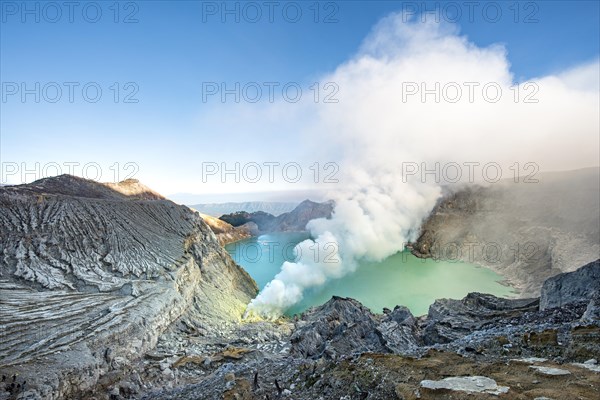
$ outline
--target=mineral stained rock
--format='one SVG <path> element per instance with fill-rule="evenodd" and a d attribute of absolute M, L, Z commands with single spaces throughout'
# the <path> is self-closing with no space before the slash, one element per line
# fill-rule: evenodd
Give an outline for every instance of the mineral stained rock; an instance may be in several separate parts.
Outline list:
<path fill-rule="evenodd" d="M 246 305 L 257 293 L 256 284 L 244 270 L 237 266 L 220 245 L 212 232 L 198 215 L 186 207 L 177 205 L 133 180 L 115 184 L 104 184 L 64 175 L 27 184 L 0 188 L 0 297 L 0 328 L 2 335 L 0 346 L 0 369 L 27 381 L 27 389 L 33 397 L 54 398 L 75 397 L 93 388 L 101 378 L 114 370 L 121 370 L 156 345 L 159 335 L 178 320 L 192 320 L 206 329 L 239 320 Z"/>

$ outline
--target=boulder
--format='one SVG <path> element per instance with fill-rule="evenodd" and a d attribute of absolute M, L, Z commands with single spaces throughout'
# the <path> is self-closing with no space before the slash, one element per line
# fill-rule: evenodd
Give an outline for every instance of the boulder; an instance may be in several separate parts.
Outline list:
<path fill-rule="evenodd" d="M 438 381 L 428 380 L 423 380 L 420 385 L 422 389 L 430 390 L 431 391 L 444 390 L 457 391 L 471 393 L 480 393 L 496 395 L 507 393 L 509 391 L 509 387 L 497 385 L 496 381 L 490 378 L 482 376 L 464 376 L 462 377 L 448 377 Z"/>
<path fill-rule="evenodd" d="M 590 301 L 596 293 L 600 292 L 600 259 L 583 266 L 574 272 L 564 273 L 560 274 L 546 280 L 542 287 L 540 301 L 540 310 L 561 307 L 567 304 L 585 301 L 586 302 Z"/>
<path fill-rule="evenodd" d="M 371 312 L 359 302 L 353 299 L 334 296 L 324 305 L 311 309 L 304 313 L 291 337 L 292 353 L 306 357 L 334 356 L 338 354 L 348 354 L 364 352 L 379 352 L 386 353 L 390 351 L 377 328 L 379 322 Z"/>
<path fill-rule="evenodd" d="M 517 317 L 529 311 L 536 311 L 539 303 L 538 299 L 507 299 L 499 298 L 489 294 L 469 293 L 463 300 L 445 299 L 437 300 L 430 306 L 425 326 L 422 333 L 424 343 L 428 345 L 439 343 L 448 343 L 463 337 L 479 329 L 483 326 L 504 319 Z"/>

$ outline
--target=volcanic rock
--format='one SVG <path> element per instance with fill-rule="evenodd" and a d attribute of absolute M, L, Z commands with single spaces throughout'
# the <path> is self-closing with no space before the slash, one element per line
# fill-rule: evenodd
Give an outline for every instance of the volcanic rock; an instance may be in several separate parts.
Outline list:
<path fill-rule="evenodd" d="M 560 307 L 567 304 L 588 300 L 598 293 L 600 293 L 600 260 L 596 260 L 580 268 L 576 271 L 572 273 L 565 273 L 557 275 L 546 280 L 542 287 L 540 301 L 540 309 L 543 310 L 556 307 Z M 589 313 L 594 312 L 591 309 Z"/>
<path fill-rule="evenodd" d="M 258 226 L 253 222 L 248 222 L 242 225 L 235 227 L 228 223 L 220 219 L 200 213 L 201 217 L 216 235 L 219 242 L 223 246 L 227 244 L 249 238 L 258 234 Z"/>
<path fill-rule="evenodd" d="M 256 284 L 245 271 L 236 265 L 201 218 L 187 207 L 175 204 L 132 180 L 116 184 L 102 184 L 88 180 L 65 175 L 34 182 L 26 185 L 0 187 L 0 245 L 2 249 L 0 260 L 0 321 L 3 338 L 0 344 L 1 369 L 26 378 L 28 387 L 40 397 L 50 398 L 77 397 L 93 388 L 113 370 L 124 371 L 131 362 L 156 346 L 160 334 L 180 319 L 194 320 L 198 325 L 215 326 L 239 320 L 246 305 L 257 293 Z"/>
<path fill-rule="evenodd" d="M 507 179 L 485 186 L 478 185 L 448 186 L 444 188 L 444 194 L 422 226 L 417 241 L 410 246 L 415 256 L 439 259 L 456 259 L 485 266 L 501 274 L 510 285 L 518 289 L 522 297 L 538 297 L 544 280 L 560 273 L 572 271 L 600 257 L 600 168 L 595 167 L 572 171 L 537 174 L 533 179 Z"/>
<path fill-rule="evenodd" d="M 334 296 L 330 301 L 319 307 L 314 308 L 304 313 L 290 339 L 292 346 L 292 353 L 305 357 L 334 356 L 338 354 L 347 354 L 365 352 L 389 352 L 384 340 L 377 328 L 378 322 L 369 310 L 354 299 L 344 298 Z"/>
<path fill-rule="evenodd" d="M 425 344 L 448 343 L 463 337 L 485 326 L 506 318 L 513 318 L 519 316 L 528 311 L 538 311 L 539 299 L 502 299 L 489 294 L 469 293 L 463 300 L 443 299 L 437 300 L 430 306 L 425 326 L 423 330 L 423 339 Z"/>

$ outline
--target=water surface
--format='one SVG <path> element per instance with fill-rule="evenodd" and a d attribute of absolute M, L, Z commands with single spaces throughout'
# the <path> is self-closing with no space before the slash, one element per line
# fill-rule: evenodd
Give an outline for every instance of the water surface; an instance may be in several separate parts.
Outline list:
<path fill-rule="evenodd" d="M 361 263 L 357 271 L 340 279 L 332 281 L 322 287 L 306 292 L 303 301 L 288 311 L 289 315 L 301 312 L 310 307 L 323 304 L 334 295 L 355 298 L 375 312 L 381 313 L 384 306 L 391 309 L 396 305 L 405 305 L 416 315 L 424 315 L 435 299 L 444 298 L 462 299 L 467 293 L 474 291 L 493 294 L 502 297 L 509 297 L 514 294 L 512 288 L 500 284 L 502 277 L 491 270 L 463 262 L 441 261 L 430 259 L 419 259 L 406 250 L 377 263 Z M 237 263 L 244 267 L 255 280 L 261 289 L 279 272 L 282 262 L 294 260 L 293 248 L 297 243 L 308 238 L 308 233 L 277 233 L 265 235 L 230 244 L 225 247 Z"/>

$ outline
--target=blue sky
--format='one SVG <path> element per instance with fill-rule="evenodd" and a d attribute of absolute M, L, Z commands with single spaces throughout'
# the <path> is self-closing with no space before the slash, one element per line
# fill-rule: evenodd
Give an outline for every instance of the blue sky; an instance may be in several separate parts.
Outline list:
<path fill-rule="evenodd" d="M 553 73 L 599 58 L 599 1 L 479 2 L 471 19 L 465 2 L 340 1 L 336 2 L 294 2 L 282 10 L 289 2 L 278 2 L 270 23 L 263 1 L 252 3 L 261 6 L 262 17 L 256 23 L 246 20 L 254 18 L 254 11 L 243 3 L 229 2 L 227 7 L 239 7 L 239 23 L 231 13 L 223 23 L 220 13 L 221 2 L 179 1 L 154 1 L 120 2 L 118 17 L 111 1 L 94 3 L 86 9 L 88 19 L 93 19 L 97 7 L 103 11 L 97 23 L 90 23 L 83 14 L 84 1 L 73 13 L 74 22 L 69 22 L 68 10 L 63 7 L 57 22 L 51 22 L 57 11 L 45 2 L 27 2 L 29 8 L 39 11 L 40 22 L 35 21 L 36 13 L 23 15 L 22 2 L 1 1 L 0 50 L 0 79 L 3 84 L 3 98 L 1 104 L 1 162 L 32 163 L 97 162 L 103 167 L 103 180 L 111 180 L 109 164 L 135 162 L 139 167 L 136 177 L 166 193 L 189 192 L 188 188 L 171 178 L 185 170 L 192 180 L 200 171 L 185 166 L 192 161 L 270 160 L 291 141 L 254 142 L 256 132 L 229 121 L 231 132 L 219 132 L 210 117 L 217 107 L 222 114 L 224 105 L 217 101 L 202 102 L 203 82 L 296 82 L 306 88 L 320 76 L 329 73 L 356 53 L 364 39 L 380 19 L 392 12 L 403 11 L 417 15 L 425 9 L 439 11 L 424 17 L 454 24 L 479 48 L 499 43 L 506 47 L 513 75 L 518 82 Z M 51 103 L 42 98 L 38 104 L 30 94 L 23 103 L 18 95 L 7 95 L 10 83 L 24 83 L 30 87 L 56 82 L 64 88 L 59 102 Z M 83 100 L 80 88 L 88 82 L 95 82 L 103 91 L 100 101 L 93 103 Z M 68 101 L 64 82 L 78 82 L 72 103 Z M 136 103 L 124 103 L 124 96 L 135 91 Z M 114 103 L 114 82 L 119 82 L 119 99 Z M 292 22 L 297 6 L 303 12 L 297 23 Z M 217 193 L 223 189 L 215 185 L 206 190 Z M 460 7 L 461 16 L 456 19 L 455 4 Z M 128 15 L 133 23 L 123 23 Z M 502 14 L 494 21 L 498 8 Z"/>

